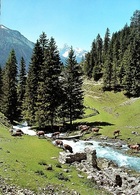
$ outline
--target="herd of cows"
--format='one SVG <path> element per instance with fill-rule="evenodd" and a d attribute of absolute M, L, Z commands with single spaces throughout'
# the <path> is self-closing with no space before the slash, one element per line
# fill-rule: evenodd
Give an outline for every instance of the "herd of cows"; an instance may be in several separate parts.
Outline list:
<path fill-rule="evenodd" d="M 63 141 L 59 139 L 60 133 L 60 131 L 55 131 L 57 132 L 53 132 L 51 136 L 52 139 L 55 140 L 55 145 L 58 146 L 71 153 L 73 153 L 73 150 L 71 146 L 67 144 L 63 144 Z M 91 128 L 90 126 L 86 125 L 79 125 L 77 129 L 79 130 L 81 135 L 83 135 L 83 134 L 88 132 L 89 131 L 97 134 L 97 132 L 98 134 L 100 129 L 97 127 Z M 22 136 L 24 134 L 22 130 L 20 129 L 11 129 L 9 130 L 12 136 Z M 139 151 L 140 149 L 140 144 L 130 145 L 129 143 L 128 147 L 133 150 Z M 36 134 L 39 137 L 45 136 L 45 132 L 43 131 L 37 131 Z M 116 130 L 113 132 L 114 138 L 115 138 L 120 135 L 120 130 Z"/>

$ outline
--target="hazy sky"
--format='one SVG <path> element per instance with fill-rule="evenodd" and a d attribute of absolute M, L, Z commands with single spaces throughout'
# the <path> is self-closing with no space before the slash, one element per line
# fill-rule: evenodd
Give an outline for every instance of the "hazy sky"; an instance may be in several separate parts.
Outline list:
<path fill-rule="evenodd" d="M 55 40 L 58 47 L 62 47 L 66 43 L 70 46 L 83 48 L 84 49 L 90 50 L 92 42 L 96 37 L 99 33 L 103 39 L 107 28 L 109 28 L 111 33 L 115 32 L 122 29 L 127 22 L 128 26 L 130 23 L 130 19 L 133 15 L 134 11 L 140 10 L 140 0 L 1 0 L 1 14 L 0 23 L 11 29 L 20 31 L 22 35 L 23 35 L 31 41 L 35 42 L 44 31 L 50 39 L 51 35 Z"/>

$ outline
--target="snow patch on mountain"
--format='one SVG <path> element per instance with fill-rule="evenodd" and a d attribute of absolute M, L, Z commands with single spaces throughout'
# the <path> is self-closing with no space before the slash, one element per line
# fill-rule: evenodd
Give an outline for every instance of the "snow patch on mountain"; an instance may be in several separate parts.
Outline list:
<path fill-rule="evenodd" d="M 66 44 L 65 43 L 63 47 L 59 49 L 60 55 L 62 61 L 65 62 L 68 57 L 69 52 L 71 47 Z M 81 62 L 82 58 L 86 56 L 85 55 L 88 51 L 85 50 L 77 47 L 72 49 L 75 51 L 74 52 L 76 56 L 76 59 L 78 63 Z"/>

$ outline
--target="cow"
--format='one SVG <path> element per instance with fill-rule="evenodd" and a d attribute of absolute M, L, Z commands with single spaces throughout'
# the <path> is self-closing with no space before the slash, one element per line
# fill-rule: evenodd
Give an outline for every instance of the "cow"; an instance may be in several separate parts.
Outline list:
<path fill-rule="evenodd" d="M 81 130 L 80 131 L 81 134 L 84 133 L 84 132 L 89 130 L 90 126 L 85 125 L 81 125 L 77 127 Z"/>
<path fill-rule="evenodd" d="M 73 150 L 71 146 L 67 144 L 65 144 L 64 143 L 63 148 L 65 151 L 70 151 L 68 152 L 73 153 Z"/>
<path fill-rule="evenodd" d="M 55 137 L 59 138 L 60 132 L 56 132 L 52 133 L 52 137 L 51 135 L 52 138 L 57 138 Z"/>
<path fill-rule="evenodd" d="M 20 129 L 10 129 L 9 131 L 11 134 L 17 132 L 22 132 L 20 133 L 24 134 L 22 130 Z"/>
<path fill-rule="evenodd" d="M 46 135 L 45 134 L 45 132 L 43 131 L 39 131 L 35 134 L 39 136 L 38 137 Z"/>
<path fill-rule="evenodd" d="M 22 132 L 20 133 L 24 134 L 22 130 L 21 129 L 17 129 L 16 132 Z"/>
<path fill-rule="evenodd" d="M 63 141 L 59 140 L 55 140 L 55 145 L 62 147 L 63 147 Z"/>
<path fill-rule="evenodd" d="M 129 144 L 128 147 L 133 150 L 137 150 L 137 152 L 140 148 L 140 146 L 138 144 L 132 145 Z"/>
<path fill-rule="evenodd" d="M 21 132 L 14 132 L 10 135 L 15 136 L 22 136 L 23 133 Z"/>
<path fill-rule="evenodd" d="M 97 127 L 93 128 L 91 130 L 94 134 L 94 132 L 97 133 L 99 132 L 99 128 Z"/>
<path fill-rule="evenodd" d="M 117 135 L 119 136 L 120 132 L 120 130 L 115 130 L 113 133 L 114 136 Z"/>

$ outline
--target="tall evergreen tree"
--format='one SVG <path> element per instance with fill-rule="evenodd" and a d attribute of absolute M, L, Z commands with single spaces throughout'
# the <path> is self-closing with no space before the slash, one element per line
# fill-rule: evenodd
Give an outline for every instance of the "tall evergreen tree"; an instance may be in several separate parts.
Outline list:
<path fill-rule="evenodd" d="M 93 70 L 93 76 L 95 81 L 97 81 L 101 78 L 102 74 L 102 67 L 103 63 L 102 65 L 103 59 L 103 55 L 102 57 L 103 53 L 103 42 L 101 36 L 100 38 L 100 34 L 98 34 L 96 39 L 95 46 L 95 50 L 94 48 L 95 52 L 94 51 L 93 56 L 95 64 Z"/>
<path fill-rule="evenodd" d="M 26 67 L 24 58 L 23 57 L 21 58 L 20 67 L 19 77 L 18 86 L 18 109 L 19 119 L 22 119 L 21 113 L 22 115 L 23 102 L 25 94 L 26 82 L 26 75 L 27 77 L 26 72 Z"/>
<path fill-rule="evenodd" d="M 90 79 L 92 76 L 92 72 L 93 68 L 91 64 L 91 55 L 89 51 L 85 56 L 84 68 L 83 69 L 85 75 Z"/>
<path fill-rule="evenodd" d="M 15 52 L 13 49 L 10 53 L 9 57 L 4 68 L 3 81 L 3 85 L 2 89 L 3 93 L 2 99 L 3 103 L 2 105 L 3 105 L 2 111 L 5 115 L 10 121 L 11 123 L 15 120 L 17 119 L 17 62 Z"/>
<path fill-rule="evenodd" d="M 63 110 L 65 117 L 66 118 L 68 119 L 70 123 L 70 127 L 72 127 L 72 121 L 79 118 L 83 115 L 84 111 L 83 101 L 83 97 L 82 84 L 83 84 L 82 73 L 80 65 L 78 64 L 76 60 L 76 56 L 74 54 L 72 47 L 71 47 L 66 64 L 65 80 L 64 81 L 65 85 L 64 87 L 66 100 L 64 102 L 63 107 L 62 111 Z"/>
<path fill-rule="evenodd" d="M 38 90 L 38 92 L 39 90 L 37 103 L 38 109 L 36 113 L 36 119 L 39 126 L 43 126 L 43 127 L 49 124 L 50 124 L 53 129 L 53 126 L 58 114 L 58 110 L 57 112 L 60 103 L 61 89 L 60 83 L 59 79 L 61 71 L 61 63 L 59 54 L 54 38 L 51 37 L 51 38 L 48 44 L 48 48 L 45 53 L 44 63 L 41 75 L 42 81 L 39 86 Z"/>
<path fill-rule="evenodd" d="M 36 105 L 37 99 L 37 95 L 38 83 L 39 83 L 41 67 L 43 62 L 43 54 L 42 49 L 38 40 L 37 41 L 34 48 L 33 53 L 29 67 L 29 69 L 27 79 L 26 91 L 25 94 L 24 109 L 23 111 L 24 117 L 30 125 L 36 123 L 35 114 L 37 109 Z"/>
<path fill-rule="evenodd" d="M 106 31 L 104 39 L 103 48 L 103 59 L 106 59 L 106 56 L 108 53 L 110 42 L 110 31 L 108 27 L 106 30 Z"/>

